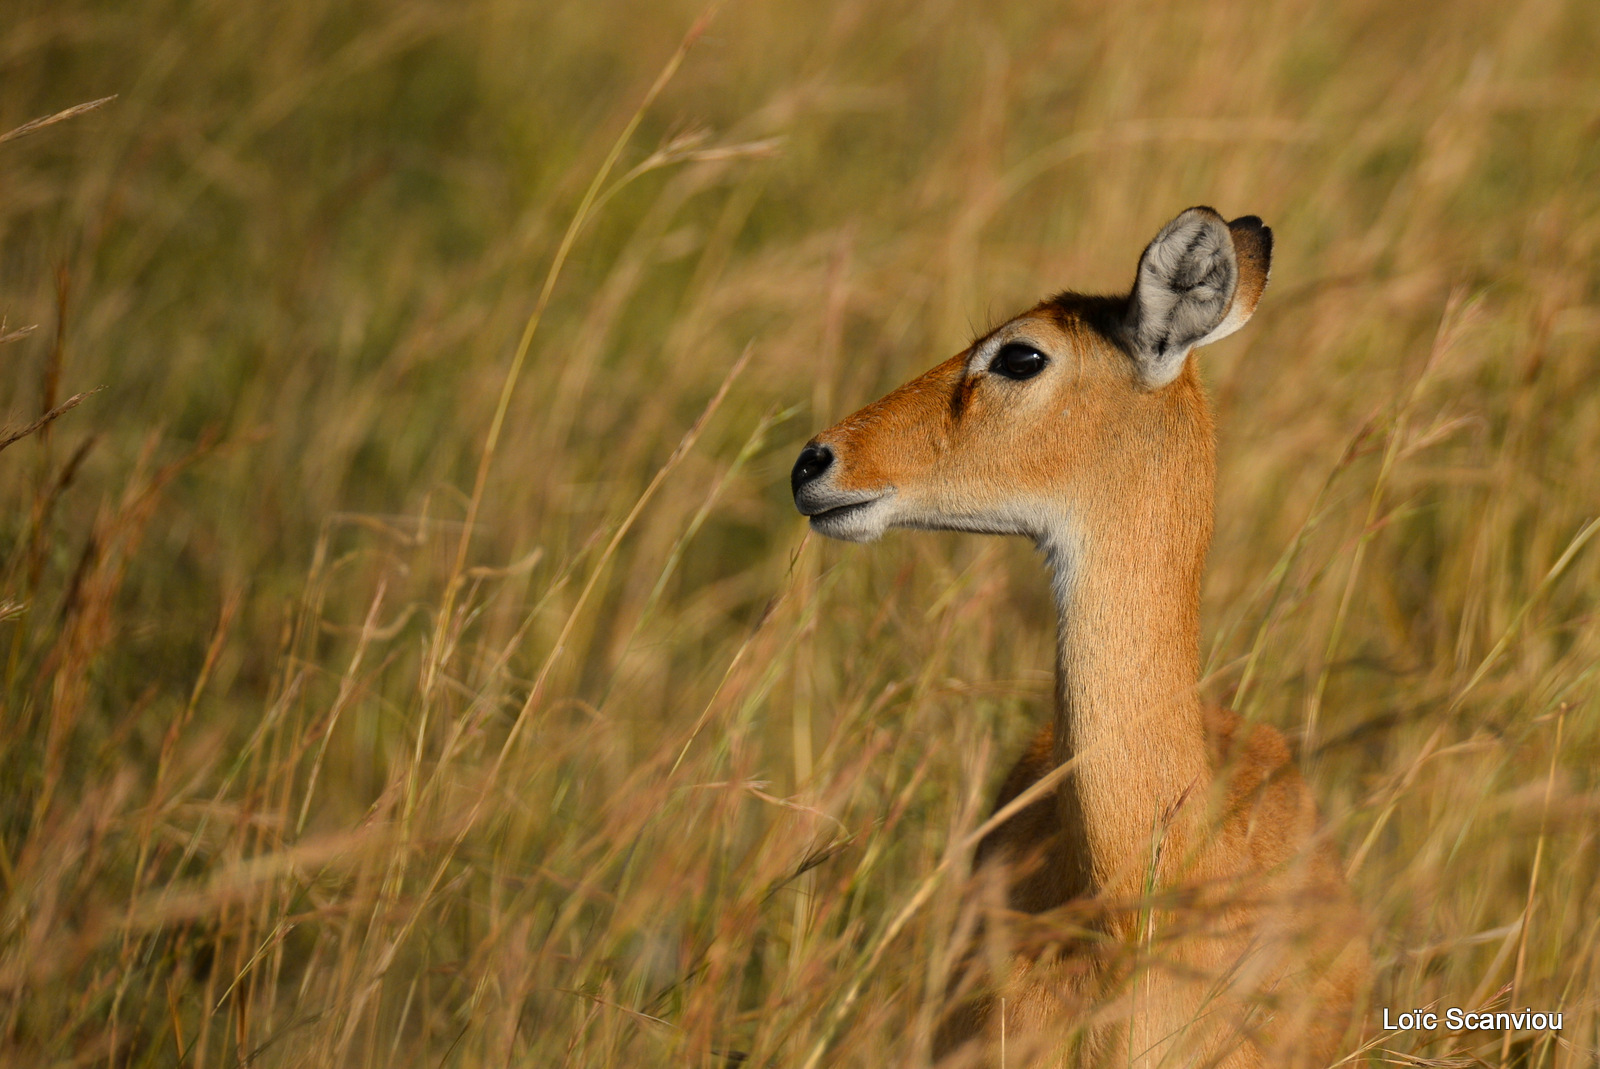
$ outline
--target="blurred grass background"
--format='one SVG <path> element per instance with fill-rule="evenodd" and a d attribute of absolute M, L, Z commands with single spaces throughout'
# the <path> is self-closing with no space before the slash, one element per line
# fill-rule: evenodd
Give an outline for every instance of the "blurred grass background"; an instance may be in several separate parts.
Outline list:
<path fill-rule="evenodd" d="M 0 1061 L 17 1066 L 713 1066 L 736 1048 L 758 1065 L 909 1065 L 926 1058 L 966 862 L 948 858 L 1049 702 L 1053 620 L 1040 563 L 1023 543 L 899 533 L 868 549 L 808 541 L 785 479 L 800 442 L 1046 292 L 1125 289 L 1142 245 L 1183 206 L 1263 215 L 1278 235 L 1273 284 L 1248 330 L 1202 354 L 1222 434 L 1218 529 L 1206 591 L 1207 692 L 1291 733 L 1372 917 L 1378 1007 L 1517 1005 L 1565 1011 L 1560 1037 L 1368 1034 L 1370 1063 L 1594 1066 L 1600 973 L 1598 548 L 1588 542 L 1600 491 L 1600 12 L 1587 0 L 1427 3 L 1131 0 L 1120 4 L 733 2 L 703 29 L 629 138 L 574 240 L 509 393 L 507 371 L 585 191 L 701 11 L 694 3 L 308 0 L 279 4 L 11 0 L 0 39 L 0 130 L 111 93 L 114 103 L 0 146 L 0 335 L 39 325 L 0 347 L 0 416 L 21 426 L 78 390 L 106 388 L 0 456 Z"/>

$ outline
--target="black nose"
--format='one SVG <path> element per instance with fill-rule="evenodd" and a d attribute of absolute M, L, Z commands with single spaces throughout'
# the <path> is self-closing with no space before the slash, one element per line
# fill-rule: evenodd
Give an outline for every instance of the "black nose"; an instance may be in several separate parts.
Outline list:
<path fill-rule="evenodd" d="M 791 485 L 792 493 L 798 493 L 804 485 L 818 478 L 830 467 L 834 459 L 834 454 L 828 446 L 813 443 L 806 446 L 801 452 L 791 473 Z"/>

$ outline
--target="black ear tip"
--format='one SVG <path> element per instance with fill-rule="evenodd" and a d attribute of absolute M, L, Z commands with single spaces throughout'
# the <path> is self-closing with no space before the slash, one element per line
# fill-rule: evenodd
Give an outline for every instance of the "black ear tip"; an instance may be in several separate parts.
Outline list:
<path fill-rule="evenodd" d="M 1273 247 L 1273 232 L 1258 216 L 1250 215 L 1231 220 L 1227 225 L 1236 237 L 1246 233 L 1250 234 L 1258 245 L 1263 256 L 1270 258 Z"/>

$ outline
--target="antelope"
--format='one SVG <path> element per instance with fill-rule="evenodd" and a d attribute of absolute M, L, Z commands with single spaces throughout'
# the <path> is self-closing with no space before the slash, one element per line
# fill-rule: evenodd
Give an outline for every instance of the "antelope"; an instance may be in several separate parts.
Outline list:
<path fill-rule="evenodd" d="M 1311 795 L 1278 730 L 1203 704 L 1199 694 L 1199 588 L 1212 532 L 1216 463 L 1212 417 L 1190 353 L 1239 329 L 1250 318 L 1267 284 L 1273 233 L 1254 215 L 1227 222 L 1210 207 L 1194 207 L 1167 223 L 1143 252 L 1127 296 L 1059 294 L 992 330 L 960 353 L 819 434 L 805 445 L 791 473 L 793 500 L 814 531 L 832 538 L 867 543 L 898 527 L 1032 538 L 1051 572 L 1059 625 L 1054 714 L 1003 781 L 995 812 L 1064 764 L 1059 782 L 994 829 L 975 849 L 975 896 L 993 878 L 1006 908 L 989 910 L 949 992 L 932 1051 L 941 1064 L 994 1064 L 1008 1030 L 1011 1065 L 1323 1067 L 1336 1059 L 1370 971 L 1363 923 Z M 1004 921 L 1035 935 L 982 954 Z"/>

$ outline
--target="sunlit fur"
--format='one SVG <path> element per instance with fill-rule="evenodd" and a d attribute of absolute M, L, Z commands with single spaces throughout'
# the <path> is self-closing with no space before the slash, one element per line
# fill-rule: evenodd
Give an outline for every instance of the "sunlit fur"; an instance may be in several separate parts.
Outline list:
<path fill-rule="evenodd" d="M 1337 853 L 1319 833 L 1315 804 L 1278 731 L 1202 705 L 1198 695 L 1200 582 L 1213 525 L 1214 427 L 1192 358 L 1173 374 L 1151 375 L 1130 340 L 1141 328 L 1135 300 L 1068 294 L 1040 303 L 945 362 L 813 438 L 834 455 L 825 473 L 795 490 L 797 504 L 823 534 L 864 542 L 895 526 L 1023 535 L 1037 542 L 1052 571 L 1060 621 L 1055 715 L 1004 782 L 997 807 L 1068 759 L 1074 769 L 1055 792 L 1011 819 L 980 845 L 976 886 L 999 873 L 1010 915 L 991 915 L 952 992 L 935 1051 L 953 1064 L 994 1064 L 1000 998 L 1005 998 L 1010 1064 L 1317 1066 L 1335 1060 L 1368 970 L 1361 918 L 1349 899 Z M 1224 298 L 1189 343 L 1213 341 L 1245 323 L 1266 283 L 1271 233 L 1249 218 L 1223 229 L 1223 248 L 1236 247 Z M 1050 359 L 1040 375 L 1018 382 L 989 371 L 995 352 L 1013 341 L 1033 346 Z M 1188 216 L 1224 226 L 1210 209 L 1192 209 Z M 1050 910 L 1056 922 L 1012 923 Z M 997 939 L 1009 948 L 1004 966 L 993 960 Z"/>

